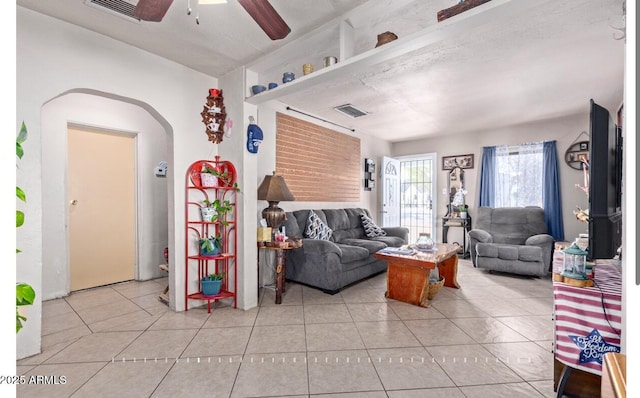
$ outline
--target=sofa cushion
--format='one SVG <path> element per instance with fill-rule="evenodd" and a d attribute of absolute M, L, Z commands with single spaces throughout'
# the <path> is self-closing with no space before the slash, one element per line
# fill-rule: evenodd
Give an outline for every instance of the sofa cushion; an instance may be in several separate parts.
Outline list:
<path fill-rule="evenodd" d="M 337 242 L 341 242 L 345 239 L 350 238 L 365 238 L 366 236 L 362 227 L 359 214 L 366 212 L 364 209 L 356 208 L 350 208 L 348 209 L 323 209 L 322 212 L 326 216 L 327 224 L 333 231 L 332 237 L 332 241 Z"/>
<path fill-rule="evenodd" d="M 518 251 L 519 257 L 518 257 L 520 261 L 527 261 L 531 262 L 540 261 L 542 258 L 542 248 L 538 246 L 518 246 Z"/>
<path fill-rule="evenodd" d="M 330 240 L 333 231 L 319 218 L 312 209 L 309 213 L 306 225 L 305 232 L 305 236 L 312 239 Z"/>
<path fill-rule="evenodd" d="M 355 262 L 368 259 L 370 253 L 366 248 L 345 244 L 336 244 L 342 252 L 341 260 L 342 264 Z"/>
<path fill-rule="evenodd" d="M 340 243 L 347 245 L 355 246 L 360 247 L 367 249 L 369 254 L 373 254 L 380 250 L 382 250 L 388 246 L 383 242 L 378 241 L 370 239 L 360 239 L 350 238 L 344 240 Z"/>
<path fill-rule="evenodd" d="M 476 246 L 476 253 L 481 257 L 495 258 L 505 260 L 529 262 L 533 262 L 540 261 L 542 258 L 541 248 L 536 246 L 530 246 L 510 245 L 486 243 L 478 243 Z"/>
<path fill-rule="evenodd" d="M 302 232 L 299 226 L 293 213 L 287 211 L 286 215 L 286 219 L 281 226 L 285 227 L 285 231 L 286 235 L 292 238 L 303 238 Z"/>
<path fill-rule="evenodd" d="M 518 251 L 517 246 L 509 245 L 503 245 L 487 243 L 479 243 L 476 245 L 476 249 L 478 256 L 485 257 L 498 258 L 508 260 L 518 260 Z"/>
<path fill-rule="evenodd" d="M 391 247 L 399 247 L 405 244 L 406 244 L 406 242 L 403 238 L 396 236 L 392 236 L 386 235 L 388 236 L 383 236 L 372 238 L 370 239 L 372 240 L 381 242 L 385 243 L 386 246 Z"/>
<path fill-rule="evenodd" d="M 364 229 L 365 235 L 370 238 L 385 236 L 386 232 L 381 228 L 375 224 L 374 220 L 367 215 L 363 213 L 359 216 L 361 217 L 362 225 Z"/>
<path fill-rule="evenodd" d="M 523 245 L 528 237 L 534 235 L 547 233 L 547 228 L 544 216 L 544 211 L 541 207 L 530 206 L 528 207 L 510 207 L 498 208 L 482 207 L 478 208 L 478 213 L 474 222 L 475 228 L 489 232 L 493 237 L 493 242 L 507 244 Z"/>

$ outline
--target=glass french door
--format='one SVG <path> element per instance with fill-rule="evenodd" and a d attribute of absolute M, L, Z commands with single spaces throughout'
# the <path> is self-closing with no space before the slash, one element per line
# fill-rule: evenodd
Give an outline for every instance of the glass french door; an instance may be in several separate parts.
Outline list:
<path fill-rule="evenodd" d="M 409 242 L 412 243 L 416 241 L 420 233 L 429 233 L 433 241 L 438 241 L 436 234 L 436 223 L 434 209 L 436 205 L 436 154 L 425 154 L 416 156 L 396 158 L 400 161 L 400 214 L 401 226 L 409 228 Z"/>

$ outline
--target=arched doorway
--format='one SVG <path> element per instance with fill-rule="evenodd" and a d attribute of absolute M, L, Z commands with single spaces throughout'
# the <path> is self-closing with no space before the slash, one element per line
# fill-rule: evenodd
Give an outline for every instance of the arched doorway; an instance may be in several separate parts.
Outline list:
<path fill-rule="evenodd" d="M 138 134 L 135 152 L 135 163 L 139 172 L 136 178 L 137 193 L 136 200 L 137 211 L 136 220 L 136 262 L 135 279 L 144 280 L 164 276 L 158 266 L 162 260 L 163 251 L 173 233 L 173 220 L 169 218 L 172 212 L 168 211 L 169 199 L 173 194 L 173 175 L 170 171 L 166 177 L 157 177 L 152 171 L 159 161 L 166 161 L 170 166 L 173 162 L 172 130 L 166 121 L 150 105 L 131 99 L 92 90 L 77 89 L 66 92 L 46 103 L 42 109 L 42 186 L 43 192 L 42 215 L 43 245 L 42 300 L 65 296 L 70 292 L 68 219 L 70 200 L 67 196 L 67 162 L 66 135 L 69 124 Z"/>

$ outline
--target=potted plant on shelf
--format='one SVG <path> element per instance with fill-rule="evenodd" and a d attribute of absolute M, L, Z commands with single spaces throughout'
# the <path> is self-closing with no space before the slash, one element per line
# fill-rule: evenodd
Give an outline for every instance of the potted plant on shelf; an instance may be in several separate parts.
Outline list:
<path fill-rule="evenodd" d="M 233 209 L 233 206 L 231 205 L 229 200 L 225 200 L 215 199 L 213 202 L 206 199 L 202 201 L 203 205 L 205 206 L 201 207 L 201 213 L 203 221 L 208 222 L 213 222 L 220 221 L 224 226 L 228 225 L 228 222 L 226 220 L 226 214 Z"/>
<path fill-rule="evenodd" d="M 219 186 L 226 187 L 230 187 L 239 192 L 240 190 L 236 181 L 231 185 L 232 177 L 227 170 L 222 171 L 211 167 L 205 164 L 200 174 L 201 182 L 202 187 L 217 187 Z"/>
<path fill-rule="evenodd" d="M 202 278 L 201 281 L 201 290 L 203 295 L 207 296 L 211 296 L 219 294 L 224 276 L 224 271 L 219 273 L 213 273 L 209 275 Z"/>
<path fill-rule="evenodd" d="M 208 238 L 203 238 L 199 239 L 200 255 L 207 257 L 217 256 L 221 253 L 222 247 L 222 240 L 219 234 Z"/>
<path fill-rule="evenodd" d="M 218 178 L 219 172 L 216 170 L 204 164 L 201 172 L 200 173 L 201 186 L 206 187 L 218 187 Z"/>
<path fill-rule="evenodd" d="M 467 218 L 468 214 L 468 206 L 465 204 L 458 206 L 458 211 L 460 215 L 460 218 L 465 219 Z"/>

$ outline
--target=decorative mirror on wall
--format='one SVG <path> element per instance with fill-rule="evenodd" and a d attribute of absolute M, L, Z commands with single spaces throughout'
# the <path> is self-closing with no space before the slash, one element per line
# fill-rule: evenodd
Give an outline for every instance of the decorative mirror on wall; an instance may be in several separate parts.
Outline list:
<path fill-rule="evenodd" d="M 446 216 L 452 216 L 455 211 L 455 207 L 452 203 L 454 199 L 457 192 L 463 189 L 464 185 L 464 170 L 460 167 L 455 167 L 449 171 L 448 186 L 448 192 L 449 198 L 447 208 L 447 212 Z"/>

